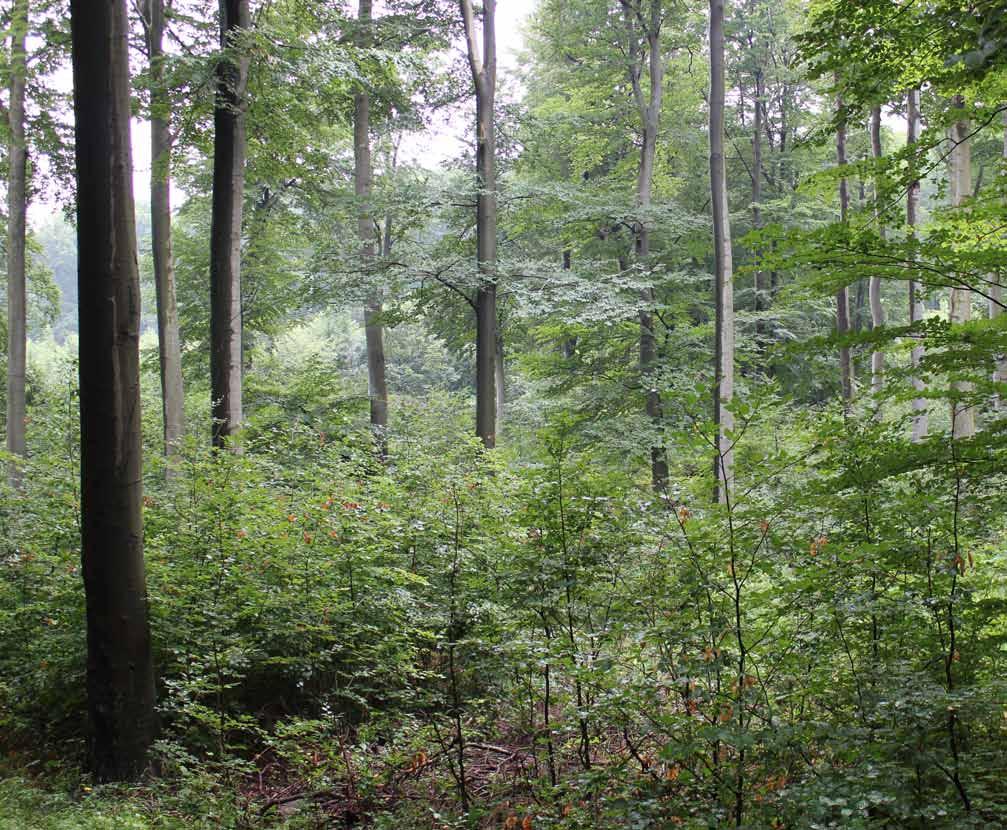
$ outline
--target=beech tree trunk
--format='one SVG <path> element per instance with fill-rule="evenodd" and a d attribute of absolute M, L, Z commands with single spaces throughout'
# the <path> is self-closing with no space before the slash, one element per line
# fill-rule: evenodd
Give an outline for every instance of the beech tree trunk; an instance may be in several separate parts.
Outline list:
<path fill-rule="evenodd" d="M 170 102 L 164 84 L 163 52 L 164 14 L 164 0 L 148 0 L 146 12 L 151 89 L 151 186 L 152 253 L 157 311 L 164 446 L 169 477 L 173 474 L 174 466 L 171 462 L 177 456 L 184 431 L 184 391 L 181 364 L 181 349 L 172 245 L 170 185 L 172 140 L 169 120 Z"/>
<path fill-rule="evenodd" d="M 7 112 L 10 135 L 8 152 L 7 293 L 8 317 L 6 448 L 13 456 L 24 457 L 26 453 L 26 392 L 25 388 L 27 336 L 26 329 L 26 275 L 27 153 L 25 137 L 26 38 L 28 25 L 28 0 L 15 0 L 11 14 L 9 102 Z M 12 460 L 8 468 L 8 482 L 16 490 L 21 484 L 21 473 L 17 460 Z"/>
<path fill-rule="evenodd" d="M 734 374 L 734 334 L 733 267 L 724 149 L 724 117 L 725 95 L 724 66 L 724 0 L 710 0 L 710 173 L 715 255 L 715 292 L 716 322 L 714 412 L 717 446 L 714 463 L 716 481 L 715 500 L 723 504 L 729 500 L 734 477 L 732 439 L 727 435 L 734 427 L 733 414 L 730 409 L 733 398 Z"/>
<path fill-rule="evenodd" d="M 216 68 L 217 84 L 214 117 L 214 155 L 211 230 L 211 355 L 210 353 L 213 447 L 222 448 L 240 427 L 242 420 L 242 320 L 240 268 L 246 138 L 243 100 L 249 59 L 229 57 L 219 61 Z M 222 49 L 233 46 L 237 35 L 250 26 L 249 0 L 220 0 L 220 41 Z"/>
<path fill-rule="evenodd" d="M 477 244 L 477 264 L 479 279 L 475 302 L 476 326 L 476 432 L 486 448 L 494 448 L 496 441 L 496 374 L 497 324 L 496 279 L 497 211 L 495 141 L 496 50 L 495 23 L 496 0 L 485 0 L 483 7 L 482 46 L 480 50 L 476 33 L 475 18 L 471 0 L 459 0 L 465 29 L 469 62 L 476 96 Z"/>
<path fill-rule="evenodd" d="M 994 279 L 990 289 L 991 300 L 989 304 L 989 312 L 990 318 L 995 320 L 1003 314 L 1003 292 L 1002 277 L 998 275 Z M 992 379 L 995 383 L 1002 384 L 1007 383 L 1007 355 L 1002 354 L 997 357 Z M 1002 156 L 1007 165 L 1007 111 L 1002 118 L 1005 129 Z M 994 398 L 994 410 L 999 413 L 1004 409 L 1003 396 L 997 393 Z"/>
<path fill-rule="evenodd" d="M 762 198 L 762 152 L 763 112 L 765 87 L 762 69 L 755 72 L 755 92 L 752 147 L 752 212 L 753 228 L 758 231 L 762 226 L 761 204 Z M 760 267 L 755 273 L 754 281 L 755 297 L 754 307 L 756 312 L 760 312 L 768 308 L 769 295 L 765 272 Z M 759 317 L 756 324 L 760 342 L 765 335 L 765 322 Z"/>
<path fill-rule="evenodd" d="M 94 770 L 100 779 L 126 779 L 142 772 L 155 730 L 154 687 L 143 552 L 139 337 L 141 307 L 135 234 L 130 135 L 130 91 L 125 0 L 71 0 L 71 15 L 76 149 L 81 471 L 82 565 L 86 601 L 87 635 L 87 686 Z"/>
<path fill-rule="evenodd" d="M 628 34 L 629 75 L 639 115 L 642 138 L 636 190 L 636 205 L 642 216 L 634 224 L 636 262 L 648 268 L 650 264 L 650 230 L 647 216 L 652 204 L 653 177 L 663 95 L 664 66 L 661 54 L 662 3 L 658 0 L 650 0 L 647 22 L 642 24 L 643 15 L 640 6 L 627 0 L 621 0 Z M 662 402 L 655 373 L 658 368 L 658 359 L 653 307 L 656 299 L 653 287 L 646 287 L 642 293 L 643 306 L 639 314 L 640 333 L 639 363 L 642 382 L 645 390 L 646 414 L 656 429 L 660 429 L 663 418 Z M 658 493 L 666 490 L 669 475 L 666 448 L 656 442 L 650 447 L 652 488 Z M 648 72 L 648 89 L 645 95 L 641 84 L 645 60 Z M 637 25 L 646 44 L 646 57 L 640 52 Z"/>
<path fill-rule="evenodd" d="M 884 326 L 885 320 L 881 297 L 881 277 L 872 275 L 869 280 L 869 300 L 872 331 Z M 881 132 L 881 106 L 872 108 L 870 125 L 872 157 L 878 164 L 882 157 Z M 882 391 L 884 380 L 884 367 L 885 361 L 884 352 L 876 348 L 871 355 L 871 378 L 872 392 L 876 395 Z M 874 194 L 875 208 L 875 218 L 879 225 L 879 233 L 883 239 L 886 234 L 882 223 L 879 186 L 879 174 L 875 172 Z"/>
<path fill-rule="evenodd" d="M 972 194 L 971 169 L 970 123 L 964 113 L 964 101 L 961 95 L 955 97 L 953 105 L 961 113 L 951 129 L 952 150 L 951 155 L 950 186 L 951 205 L 960 207 Z M 972 437 L 975 433 L 975 415 L 973 407 L 953 397 L 951 412 L 953 438 Z M 971 318 L 971 291 L 966 287 L 952 287 L 950 302 L 950 321 L 956 324 L 968 322 Z M 967 396 L 973 387 L 968 382 L 956 381 L 951 385 L 956 396 Z"/>
<path fill-rule="evenodd" d="M 908 92 L 907 113 L 907 145 L 913 145 L 918 141 L 920 132 L 920 90 L 914 89 Z M 926 401 L 922 396 L 918 396 L 911 402 L 914 415 L 912 425 L 912 441 L 917 442 L 922 441 L 928 434 L 928 415 Z M 912 182 L 907 193 L 906 219 L 910 234 L 915 235 L 918 222 L 918 210 L 920 195 L 920 183 L 917 179 Z M 915 280 L 909 280 L 909 318 L 911 324 L 922 320 L 925 314 L 924 304 L 919 296 L 920 286 Z M 911 364 L 914 369 L 919 367 L 924 355 L 924 347 L 921 338 L 913 348 L 911 354 Z M 913 376 L 912 383 L 917 393 L 923 393 L 925 386 L 920 376 Z"/>
<path fill-rule="evenodd" d="M 847 408 L 851 405 L 854 397 L 855 382 L 851 351 L 849 346 L 843 344 L 840 348 L 840 369 L 842 397 Z M 837 313 L 836 318 L 836 333 L 842 338 L 851 332 L 848 287 L 844 286 L 836 292 Z M 842 167 L 847 163 L 846 154 L 846 138 L 845 109 L 841 99 L 836 102 L 841 118 L 836 137 L 837 164 Z M 844 225 L 848 222 L 849 202 L 848 181 L 845 175 L 840 179 L 839 188 L 840 210 L 840 220 Z"/>
<path fill-rule="evenodd" d="M 371 203 L 372 187 L 372 164 L 370 140 L 370 103 L 368 90 L 362 84 L 354 96 L 354 140 L 355 192 L 358 202 L 358 234 L 361 245 L 361 256 L 364 273 L 369 274 L 375 262 L 375 234 Z M 383 328 L 381 321 L 382 304 L 379 292 L 372 291 L 364 312 L 370 410 L 370 422 L 380 457 L 387 458 L 388 395 L 386 380 Z M 360 0 L 358 10 L 358 23 L 361 28 L 359 39 L 361 44 L 370 43 L 369 30 L 372 13 L 372 0 Z"/>

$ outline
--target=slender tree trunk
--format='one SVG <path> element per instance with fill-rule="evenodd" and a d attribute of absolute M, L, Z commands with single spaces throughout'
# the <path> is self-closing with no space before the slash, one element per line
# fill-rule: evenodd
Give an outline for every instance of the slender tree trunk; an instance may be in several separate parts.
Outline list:
<path fill-rule="evenodd" d="M 168 476 L 173 475 L 172 459 L 177 455 L 184 432 L 184 391 L 181 364 L 181 349 L 172 245 L 170 186 L 172 142 L 169 119 L 170 102 L 164 84 L 163 52 L 164 0 L 148 0 L 146 12 L 151 84 L 151 197 L 152 249 L 157 310 L 164 445 Z"/>
<path fill-rule="evenodd" d="M 990 289 L 991 300 L 989 304 L 989 315 L 991 319 L 995 320 L 1003 314 L 1003 292 L 1002 277 L 999 273 L 994 279 Z M 992 379 L 994 383 L 1001 384 L 1007 383 L 1007 355 L 1001 354 L 997 356 Z M 1007 164 L 1007 111 L 1003 116 L 1003 123 L 1005 128 L 1002 154 L 1005 164 Z M 994 411 L 1000 413 L 1004 410 L 1003 396 L 996 392 L 994 400 Z"/>
<path fill-rule="evenodd" d="M 761 204 L 762 200 L 762 163 L 763 99 L 765 94 L 763 73 L 760 68 L 755 74 L 755 86 L 756 90 L 754 106 L 752 147 L 752 213 L 753 227 L 756 231 L 762 228 Z M 755 312 L 760 312 L 768 308 L 768 288 L 766 284 L 766 274 L 760 267 L 755 273 Z M 765 321 L 759 316 L 756 323 L 760 345 L 765 336 Z M 757 250 L 756 257 L 760 256 Z"/>
<path fill-rule="evenodd" d="M 643 132 L 637 180 L 636 205 L 643 216 L 634 225 L 636 261 L 645 267 L 650 265 L 650 230 L 646 214 L 651 209 L 654 167 L 663 96 L 664 65 L 662 60 L 660 34 L 662 22 L 662 0 L 650 0 L 648 24 L 640 24 L 643 38 L 646 42 L 649 86 L 645 97 L 641 82 L 644 58 L 640 52 L 636 30 L 641 9 L 622 0 L 629 42 L 629 74 Z M 639 364 L 646 397 L 646 413 L 652 424 L 659 430 L 663 419 L 663 410 L 657 378 L 658 360 L 653 308 L 656 298 L 651 285 L 642 292 L 643 307 L 639 313 L 640 332 Z M 652 488 L 661 493 L 666 489 L 669 475 L 666 448 L 655 443 L 650 448 Z"/>
<path fill-rule="evenodd" d="M 221 448 L 240 427 L 242 420 L 242 318 L 240 269 L 246 139 L 244 105 L 243 101 L 249 59 L 229 57 L 219 61 L 216 68 L 217 84 L 214 117 L 214 156 L 211 231 L 211 360 L 212 434 L 214 447 Z M 250 27 L 249 0 L 220 0 L 220 40 L 222 49 L 233 47 L 240 32 Z"/>
<path fill-rule="evenodd" d="M 506 388 L 504 342 L 501 326 L 498 319 L 497 330 L 495 365 L 496 416 L 497 428 L 499 429 L 503 422 L 506 399 Z"/>
<path fill-rule="evenodd" d="M 912 442 L 922 441 L 928 434 L 928 417 L 926 401 L 922 396 L 925 386 L 920 376 L 913 376 L 912 383 L 918 395 L 911 404 L 914 414 L 912 426 Z M 918 141 L 920 132 L 920 90 L 914 89 L 908 92 L 907 113 L 907 144 L 912 145 Z M 906 219 L 910 234 L 915 240 L 920 194 L 920 184 L 917 178 L 911 184 L 907 193 Z M 919 296 L 920 285 L 912 279 L 909 283 L 909 318 L 911 324 L 921 321 L 925 314 L 924 305 Z M 911 354 L 911 364 L 914 369 L 918 369 L 924 356 L 924 348 L 922 337 L 913 348 Z M 917 166 L 914 160 L 914 171 Z"/>
<path fill-rule="evenodd" d="M 476 433 L 488 449 L 496 444 L 496 378 L 497 322 L 496 281 L 497 212 L 495 138 L 496 51 L 495 24 L 496 0 L 485 0 L 483 7 L 481 55 L 475 28 L 475 17 L 471 0 L 459 0 L 466 34 L 469 63 L 475 88 L 477 137 L 476 146 L 477 189 L 477 266 L 480 278 L 475 301 L 476 325 Z"/>
<path fill-rule="evenodd" d="M 139 342 L 140 300 L 135 233 L 130 135 L 130 87 L 127 38 L 128 24 L 124 0 L 71 0 L 71 15 L 76 149 L 81 469 L 82 565 L 86 601 L 87 633 L 87 684 L 94 769 L 100 779 L 124 779 L 142 772 L 155 730 L 154 687 L 143 552 Z"/>
<path fill-rule="evenodd" d="M 724 0 L 710 0 L 710 173 L 715 255 L 715 305 L 716 309 L 714 413 L 717 447 L 714 462 L 716 481 L 715 500 L 724 504 L 730 497 L 734 477 L 732 439 L 728 436 L 735 424 L 731 408 L 734 389 L 734 335 L 733 266 L 724 148 L 724 114 L 725 98 L 724 65 Z"/>
<path fill-rule="evenodd" d="M 869 282 L 869 299 L 872 331 L 884 326 L 885 320 L 881 296 L 881 277 L 871 276 Z M 871 113 L 870 128 L 872 157 L 876 164 L 880 164 L 882 156 L 881 131 L 881 106 L 876 106 Z M 872 353 L 871 362 L 872 379 L 871 381 L 872 391 L 876 396 L 882 391 L 884 382 L 884 367 L 885 361 L 884 352 L 876 347 Z M 880 175 L 876 169 L 874 183 L 875 218 L 879 225 L 879 233 L 884 239 L 885 231 L 882 222 L 880 199 Z"/>
<path fill-rule="evenodd" d="M 375 237 L 371 203 L 372 189 L 372 167 L 370 137 L 370 103 L 368 90 L 362 84 L 354 96 L 354 136 L 355 192 L 359 204 L 358 231 L 364 272 L 368 273 L 375 263 Z M 380 293 L 372 290 L 364 315 L 366 340 L 370 410 L 370 421 L 380 456 L 387 458 L 388 391 L 386 381 L 383 325 L 381 321 L 382 305 Z M 369 30 L 372 13 L 372 0 L 360 0 L 358 10 L 358 22 L 361 28 L 360 42 L 365 45 L 371 41 Z"/>
<path fill-rule="evenodd" d="M 853 401 L 855 386 L 854 371 L 850 347 L 843 344 L 840 348 L 840 369 L 842 394 L 845 406 L 849 408 Z M 849 291 L 847 286 L 843 286 L 836 293 L 837 312 L 836 319 L 837 334 L 842 338 L 850 333 Z M 846 154 L 846 138 L 845 107 L 840 99 L 837 103 L 841 118 L 836 137 L 837 164 L 842 167 L 847 163 Z M 848 181 L 845 175 L 840 179 L 839 188 L 840 210 L 840 220 L 844 225 L 848 222 L 849 202 Z"/>
<path fill-rule="evenodd" d="M 950 189 L 951 204 L 955 207 L 961 207 L 972 195 L 971 168 L 970 124 L 964 113 L 964 101 L 961 95 L 954 98 L 954 107 L 960 114 L 951 130 L 952 150 L 951 154 Z M 969 404 L 953 398 L 951 412 L 953 437 L 972 437 L 975 433 L 975 412 Z M 950 310 L 950 321 L 954 324 L 967 323 L 971 318 L 971 291 L 966 287 L 955 287 L 951 289 Z M 965 397 L 973 389 L 969 382 L 957 381 L 952 384 L 955 395 Z"/>
<path fill-rule="evenodd" d="M 13 456 L 24 457 L 26 453 L 26 352 L 27 348 L 26 313 L 26 274 L 27 154 L 25 135 L 26 39 L 28 24 L 28 0 L 15 0 L 11 14 L 10 74 L 8 116 L 10 136 L 8 149 L 7 302 L 8 306 L 7 399 L 6 427 L 7 449 Z M 16 490 L 21 484 L 21 473 L 17 460 L 12 460 L 8 468 L 8 482 Z"/>

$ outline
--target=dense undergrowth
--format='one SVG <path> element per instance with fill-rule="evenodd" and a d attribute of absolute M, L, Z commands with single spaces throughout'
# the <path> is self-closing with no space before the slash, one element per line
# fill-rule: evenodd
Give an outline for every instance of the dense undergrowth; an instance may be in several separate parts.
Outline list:
<path fill-rule="evenodd" d="M 291 376 L 286 390 L 260 406 L 244 437 L 244 454 L 215 456 L 192 443 L 169 481 L 155 459 L 146 474 L 145 523 L 151 618 L 159 677 L 161 735 L 149 777 L 133 789 L 98 787 L 79 771 L 86 752 L 83 595 L 80 584 L 72 384 L 54 380 L 38 388 L 37 408 L 51 414 L 23 496 L 4 495 L 0 632 L 0 733 L 5 757 L 0 828 L 349 827 L 661 828 L 745 827 L 993 827 L 1007 821 L 1007 753 L 1003 423 L 991 420 L 973 441 L 908 443 L 906 425 L 824 409 L 807 413 L 771 395 L 738 406 L 736 498 L 729 506 L 710 505 L 704 401 L 681 397 L 680 429 L 668 434 L 674 484 L 659 496 L 573 417 L 544 408 L 511 427 L 504 449 L 486 454 L 471 437 L 451 395 L 398 402 L 389 463 L 382 466 L 352 404 L 308 412 L 297 394 L 311 377 Z"/>

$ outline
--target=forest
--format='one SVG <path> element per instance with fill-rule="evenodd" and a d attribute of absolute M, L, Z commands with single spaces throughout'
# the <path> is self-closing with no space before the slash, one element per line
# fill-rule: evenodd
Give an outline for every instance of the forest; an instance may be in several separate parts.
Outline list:
<path fill-rule="evenodd" d="M 0 260 L 3 447 L 0 451 L 0 830 L 710 830 L 927 830 L 1007 827 L 1007 4 L 994 0 L 1 0 L 0 5 Z"/>

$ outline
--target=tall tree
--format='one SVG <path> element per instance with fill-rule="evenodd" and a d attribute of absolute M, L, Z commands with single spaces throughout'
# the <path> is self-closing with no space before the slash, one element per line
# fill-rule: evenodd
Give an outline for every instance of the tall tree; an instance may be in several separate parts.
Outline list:
<path fill-rule="evenodd" d="M 642 137 L 637 172 L 636 205 L 640 215 L 634 223 L 635 252 L 638 263 L 649 268 L 650 246 L 649 212 L 652 205 L 653 179 L 664 84 L 664 64 L 661 52 L 661 30 L 663 22 L 662 0 L 651 0 L 645 5 L 643 0 L 620 0 L 627 31 L 627 50 L 629 77 L 637 110 Z M 646 412 L 652 423 L 658 426 L 662 419 L 661 397 L 654 374 L 657 368 L 657 350 L 654 319 L 655 292 L 652 286 L 644 289 L 639 317 L 640 327 L 639 359 L 641 375 L 646 392 Z M 665 447 L 655 443 L 650 449 L 652 485 L 656 491 L 664 491 L 668 480 L 668 465 Z M 643 90 L 643 78 L 646 70 L 647 92 Z"/>
<path fill-rule="evenodd" d="M 724 117 L 725 95 L 724 62 L 724 0 L 710 0 L 710 178 L 714 233 L 715 263 L 715 355 L 714 422 L 717 433 L 714 469 L 717 484 L 715 490 L 716 500 L 723 503 L 728 500 L 734 477 L 732 440 L 729 434 L 735 424 L 731 410 L 734 381 L 734 340 L 733 265 L 724 151 Z"/>
<path fill-rule="evenodd" d="M 840 346 L 840 364 L 841 386 L 844 403 L 847 407 L 851 406 L 854 395 L 855 381 L 851 350 L 848 345 L 844 344 Z M 844 285 L 836 292 L 836 332 L 841 339 L 851 331 L 848 287 Z M 841 98 L 837 101 L 838 123 L 836 134 L 836 151 L 837 165 L 841 168 L 847 164 L 846 143 L 846 111 Z M 844 226 L 848 223 L 849 203 L 848 179 L 843 172 L 839 182 L 840 221 Z"/>
<path fill-rule="evenodd" d="M 172 139 L 169 119 L 170 103 L 165 83 L 163 41 L 165 22 L 164 0 L 145 0 L 145 18 L 150 76 L 151 176 L 151 210 L 152 254 L 156 296 L 162 404 L 164 450 L 169 461 L 177 453 L 184 431 L 184 391 L 181 364 L 181 348 L 176 296 L 171 224 L 171 163 Z M 170 462 L 167 468 L 170 477 L 173 468 Z"/>
<path fill-rule="evenodd" d="M 459 0 L 466 37 L 467 51 L 476 97 L 477 251 L 478 284 L 475 302 L 476 326 L 476 433 L 488 449 L 494 447 L 496 440 L 496 382 L 497 324 L 496 280 L 497 214 L 495 130 L 496 59 L 496 41 L 495 30 L 496 0 L 485 0 L 483 9 L 481 50 L 477 36 L 475 16 L 471 0 Z"/>
<path fill-rule="evenodd" d="M 7 285 L 8 322 L 7 410 L 6 415 L 7 449 L 13 456 L 24 456 L 26 452 L 26 401 L 27 299 L 26 280 L 27 153 L 25 135 L 25 97 L 27 66 L 25 46 L 28 26 L 29 0 L 14 0 L 10 31 L 10 77 L 7 116 L 9 132 L 8 161 Z M 11 486 L 17 488 L 21 480 L 21 473 L 16 460 L 9 465 L 8 479 Z"/>
<path fill-rule="evenodd" d="M 101 779 L 123 779 L 140 773 L 155 731 L 154 686 L 143 551 L 139 344 L 140 300 L 132 184 L 127 18 L 124 0 L 71 0 L 77 191 L 82 568 L 86 598 L 87 634 L 87 685 L 94 769 Z"/>
<path fill-rule="evenodd" d="M 355 192 L 358 203 L 358 234 L 361 245 L 362 264 L 365 271 L 373 266 L 375 257 L 375 234 L 371 203 L 372 179 L 372 164 L 370 138 L 370 95 L 362 82 L 354 94 L 354 140 Z M 383 326 L 381 321 L 382 303 L 379 293 L 372 291 L 364 312 L 370 407 L 370 421 L 381 457 L 387 456 L 388 393 L 386 379 Z M 364 47 L 370 42 L 369 31 L 372 14 L 372 0 L 360 0 L 358 10 L 359 44 Z"/>
<path fill-rule="evenodd" d="M 956 95 L 951 105 L 956 116 L 950 131 L 951 150 L 950 161 L 950 200 L 953 207 L 960 208 L 972 195 L 970 124 L 965 112 L 965 104 L 962 95 Z M 951 407 L 952 433 L 954 437 L 972 437 L 975 433 L 975 413 L 971 406 L 959 399 L 970 391 L 971 385 L 963 381 L 954 381 Z M 972 291 L 966 286 L 956 286 L 951 289 L 949 316 L 952 323 L 965 323 L 971 319 Z"/>
<path fill-rule="evenodd" d="M 921 377 L 913 376 L 912 383 L 918 395 L 913 399 L 912 408 L 914 413 L 912 425 L 912 440 L 917 443 L 926 437 L 928 430 L 928 416 L 925 399 L 921 395 L 925 388 Z M 918 142 L 920 133 L 920 90 L 915 88 L 908 91 L 907 104 L 907 145 L 913 146 Z M 916 163 L 914 154 L 913 163 L 914 177 L 907 191 L 906 220 L 910 235 L 914 238 L 917 231 L 920 190 L 920 181 L 915 175 Z M 923 301 L 919 294 L 921 284 L 911 279 L 908 284 L 909 294 L 909 315 L 910 325 L 923 320 L 925 311 Z M 911 352 L 911 364 L 914 369 L 918 369 L 924 356 L 924 345 L 921 337 L 914 346 Z"/>
<path fill-rule="evenodd" d="M 998 275 L 990 287 L 990 295 L 989 312 L 990 318 L 995 320 L 1003 314 L 1003 277 Z M 1007 355 L 1001 354 L 997 356 L 992 378 L 995 383 L 1002 384 L 1007 383 Z M 1007 166 L 1007 110 L 1004 111 L 1003 118 L 1004 131 L 1002 157 L 1003 163 Z M 995 406 L 996 411 L 1002 411 L 1004 407 L 1004 400 L 1002 394 L 996 393 Z"/>
<path fill-rule="evenodd" d="M 241 291 L 241 236 L 243 209 L 246 135 L 244 96 L 248 70 L 248 57 L 237 53 L 241 33 L 250 27 L 249 0 L 220 0 L 220 46 L 224 52 L 217 64 L 216 74 L 217 82 L 214 116 L 214 144 L 210 274 L 211 288 L 211 347 L 210 356 L 212 411 L 212 439 L 215 447 L 223 447 L 242 422 L 242 314 Z"/>
<path fill-rule="evenodd" d="M 882 223 L 880 184 L 880 165 L 883 153 L 881 138 L 881 105 L 872 107 L 870 121 L 871 154 L 875 164 L 874 185 L 875 222 Z M 872 329 L 877 329 L 883 326 L 885 321 L 881 295 L 881 278 L 873 274 L 869 280 L 869 303 Z M 884 352 L 876 347 L 871 356 L 871 381 L 872 391 L 876 394 L 880 393 L 883 387 L 884 365 L 885 361 Z M 877 231 L 884 238 L 884 228 L 882 224 Z"/>

